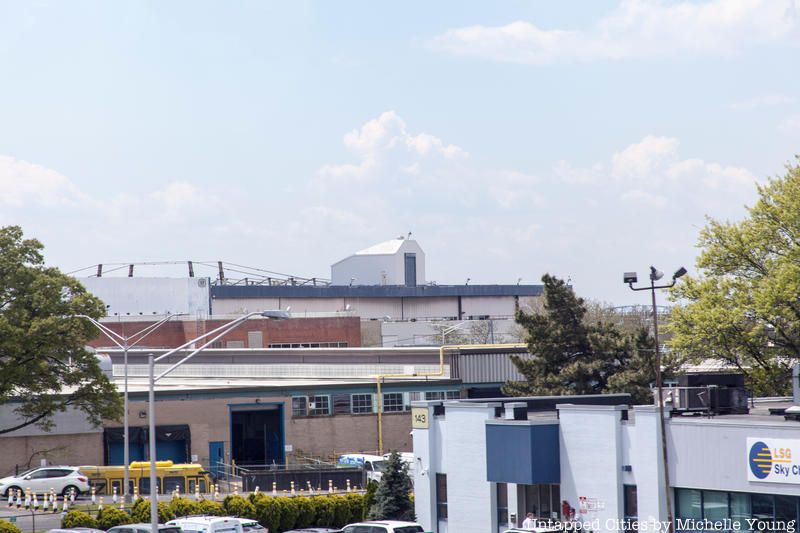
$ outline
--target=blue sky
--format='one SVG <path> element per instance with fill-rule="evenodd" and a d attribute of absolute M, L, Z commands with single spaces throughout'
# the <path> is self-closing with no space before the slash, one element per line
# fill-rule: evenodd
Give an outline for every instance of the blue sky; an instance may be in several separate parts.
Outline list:
<path fill-rule="evenodd" d="M 620 282 L 622 271 L 693 266 L 697 236 L 706 216 L 737 220 L 756 197 L 755 183 L 780 173 L 800 147 L 800 3 L 796 0 L 480 2 L 20 2 L 0 0 L 0 225 L 18 224 L 45 243 L 48 262 L 69 271 L 92 264 L 168 260 L 221 260 L 309 276 L 328 276 L 330 264 L 354 251 L 410 231 L 428 253 L 428 277 L 442 283 L 498 283 L 535 282 L 547 271 L 571 280 L 580 295 L 620 304 L 643 303 Z"/>

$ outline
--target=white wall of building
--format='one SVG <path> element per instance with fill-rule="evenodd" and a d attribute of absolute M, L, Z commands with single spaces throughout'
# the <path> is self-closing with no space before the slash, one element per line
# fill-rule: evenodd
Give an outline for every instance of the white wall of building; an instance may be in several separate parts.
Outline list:
<path fill-rule="evenodd" d="M 401 238 L 379 244 L 356 253 L 336 263 L 331 266 L 331 280 L 333 285 L 353 285 L 405 285 L 405 253 L 416 253 L 416 285 L 425 285 L 425 255 L 422 249 L 415 240 L 407 240 Z"/>
<path fill-rule="evenodd" d="M 183 313 L 196 317 L 207 317 L 209 312 L 210 291 L 208 278 L 147 278 L 125 277 L 92 277 L 79 280 L 90 292 L 100 298 L 108 307 L 107 312 L 108 316 L 162 315 L 172 313 Z"/>

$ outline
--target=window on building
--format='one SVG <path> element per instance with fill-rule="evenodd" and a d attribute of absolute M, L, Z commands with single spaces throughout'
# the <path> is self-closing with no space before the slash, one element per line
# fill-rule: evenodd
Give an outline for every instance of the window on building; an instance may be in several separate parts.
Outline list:
<path fill-rule="evenodd" d="M 309 397 L 308 406 L 308 414 L 311 416 L 322 416 L 331 414 L 330 396 L 326 395 L 318 395 Z"/>
<path fill-rule="evenodd" d="M 701 490 L 686 489 L 677 489 L 677 496 L 676 500 L 677 508 L 677 515 L 679 518 L 690 519 L 702 519 L 702 509 Z"/>
<path fill-rule="evenodd" d="M 438 520 L 447 520 L 448 516 L 447 507 L 448 498 L 447 497 L 447 478 L 446 474 L 436 473 L 436 495 L 437 517 Z"/>
<path fill-rule="evenodd" d="M 444 393 L 441 391 L 426 391 L 424 394 L 424 399 L 427 401 L 432 401 L 443 400 L 444 398 Z"/>
<path fill-rule="evenodd" d="M 403 393 L 387 393 L 383 395 L 383 412 L 401 412 L 404 410 Z"/>
<path fill-rule="evenodd" d="M 703 491 L 703 517 L 711 521 L 720 521 L 729 517 L 728 492 L 712 491 Z"/>
<path fill-rule="evenodd" d="M 307 397 L 303 396 L 292 397 L 292 417 L 300 417 L 307 416 Z"/>
<path fill-rule="evenodd" d="M 497 524 L 505 528 L 507 526 L 509 521 L 508 510 L 508 495 L 507 484 L 503 483 L 496 483 L 497 509 Z"/>
<path fill-rule="evenodd" d="M 458 391 L 447 391 L 446 394 L 446 399 L 459 399 L 460 397 L 460 392 Z"/>
<path fill-rule="evenodd" d="M 730 517 L 735 529 L 747 531 L 750 525 L 746 520 L 754 519 L 760 522 L 769 523 L 780 521 L 796 520 L 800 509 L 800 497 L 794 496 L 714 491 L 675 488 L 677 517 L 683 519 L 687 518 L 717 522 Z M 756 526 L 755 530 L 770 529 L 766 525 Z"/>
<path fill-rule="evenodd" d="M 629 519 L 636 520 L 638 516 L 637 489 L 636 485 L 623 485 L 624 518 Z"/>
<path fill-rule="evenodd" d="M 348 347 L 348 342 L 338 342 L 334 341 L 332 342 L 312 342 L 290 343 L 270 343 L 267 347 L 275 349 L 290 349 L 313 348 L 344 348 Z"/>
<path fill-rule="evenodd" d="M 373 413 L 373 398 L 372 394 L 351 394 L 351 413 L 357 414 L 366 413 Z"/>

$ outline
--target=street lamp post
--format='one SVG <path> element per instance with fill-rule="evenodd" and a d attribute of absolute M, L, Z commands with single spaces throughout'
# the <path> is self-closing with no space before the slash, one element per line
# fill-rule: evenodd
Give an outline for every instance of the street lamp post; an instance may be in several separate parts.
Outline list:
<path fill-rule="evenodd" d="M 158 532 L 158 493 L 156 470 L 155 408 L 155 383 L 188 361 L 198 353 L 205 349 L 253 316 L 259 315 L 266 318 L 277 319 L 284 319 L 289 318 L 289 314 L 281 309 L 273 311 L 253 312 L 242 316 L 194 339 L 157 357 L 150 355 L 148 361 L 149 390 L 148 395 L 149 452 L 151 515 L 151 531 L 154 533 Z M 188 348 L 192 350 L 179 361 L 156 375 L 154 364 Z M 198 348 L 193 348 L 196 343 L 209 337 L 213 337 Z"/>
<path fill-rule="evenodd" d="M 625 272 L 623 281 L 628 284 L 629 288 L 634 291 L 640 291 L 647 290 L 651 291 L 651 296 L 653 317 L 655 352 L 655 363 L 657 394 L 657 402 L 661 436 L 661 444 L 663 465 L 664 485 L 668 518 L 669 524 L 673 524 L 672 498 L 670 491 L 670 487 L 666 433 L 666 425 L 664 415 L 664 404 L 663 389 L 662 368 L 658 334 L 658 321 L 656 301 L 656 289 L 660 289 L 673 287 L 678 279 L 687 273 L 685 268 L 681 267 L 673 274 L 671 283 L 663 285 L 655 285 L 656 281 L 660 280 L 664 274 L 651 265 L 649 277 L 651 286 L 637 287 L 632 286 L 638 281 L 636 272 Z"/>
<path fill-rule="evenodd" d="M 176 314 L 171 314 L 131 335 L 121 335 L 92 317 L 85 315 L 75 315 L 75 317 L 87 319 L 96 327 L 111 341 L 123 351 L 124 387 L 123 447 L 124 477 L 122 491 L 123 501 L 128 504 L 131 500 L 131 495 L 129 491 L 130 478 L 129 467 L 130 463 L 129 450 L 128 386 L 128 355 L 129 349 L 135 346 L 150 334 L 172 318 L 180 315 Z"/>

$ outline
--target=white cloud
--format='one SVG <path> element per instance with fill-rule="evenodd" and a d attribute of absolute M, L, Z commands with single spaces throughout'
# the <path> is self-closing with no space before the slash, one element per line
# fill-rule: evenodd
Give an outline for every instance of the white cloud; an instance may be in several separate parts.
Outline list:
<path fill-rule="evenodd" d="M 669 160 L 675 157 L 679 144 L 678 139 L 648 135 L 640 142 L 631 145 L 614 155 L 612 159 L 612 174 L 618 178 L 632 178 L 636 179 L 652 177 L 655 170 Z"/>
<path fill-rule="evenodd" d="M 456 145 L 446 143 L 439 138 L 428 133 L 410 134 L 407 130 L 405 121 L 393 111 L 387 111 L 344 136 L 344 146 L 361 160 L 355 164 L 326 164 L 319 169 L 318 176 L 340 182 L 362 183 L 386 176 L 387 171 L 410 175 L 419 175 L 424 167 L 435 166 L 443 162 L 468 159 L 468 153 Z"/>
<path fill-rule="evenodd" d="M 782 129 L 791 130 L 800 130 L 800 115 L 795 115 L 787 118 L 783 121 L 781 125 Z"/>
<path fill-rule="evenodd" d="M 620 198 L 626 202 L 640 206 L 661 208 L 667 206 L 668 202 L 668 199 L 662 195 L 656 194 L 636 189 L 635 190 L 627 191 L 621 194 Z"/>
<path fill-rule="evenodd" d="M 544 29 L 526 21 L 516 21 L 503 26 L 473 26 L 450 29 L 433 39 L 432 46 L 450 54 L 512 63 L 540 65 L 562 63 L 572 63 L 687 54 L 726 55 L 738 52 L 750 46 L 787 41 L 797 41 L 800 30 L 798 0 L 714 0 L 700 3 L 690 2 L 668 3 L 656 0 L 623 0 L 617 7 L 587 30 L 563 29 Z"/>
<path fill-rule="evenodd" d="M 797 99 L 781 93 L 765 93 L 748 99 L 735 102 L 731 104 L 731 108 L 741 110 L 758 109 L 768 107 L 773 107 L 795 103 Z"/>
<path fill-rule="evenodd" d="M 65 205 L 75 205 L 87 201 L 87 196 L 79 190 L 77 186 L 65 176 L 49 168 L 9 156 L 0 155 L 0 205 L 19 207 L 32 204 L 48 206 Z"/>

